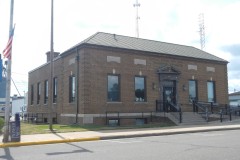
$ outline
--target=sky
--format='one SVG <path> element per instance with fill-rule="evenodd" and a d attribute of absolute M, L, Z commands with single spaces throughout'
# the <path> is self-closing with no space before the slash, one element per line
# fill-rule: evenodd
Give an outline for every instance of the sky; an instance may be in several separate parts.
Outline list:
<path fill-rule="evenodd" d="M 138 10 L 139 16 L 139 37 L 146 39 L 192 46 L 200 49 L 199 22 L 199 14 L 204 13 L 205 37 L 205 48 L 204 50 L 228 61 L 228 78 L 229 92 L 240 91 L 240 23 L 239 19 L 240 11 L 240 0 L 145 0 L 138 0 L 140 6 Z M 63 52 L 81 41 L 98 32 L 104 32 L 136 37 L 136 9 L 133 5 L 137 0 L 54 0 L 54 51 Z M 51 0 L 15 0 L 14 5 L 14 22 L 16 25 L 13 43 L 12 62 L 12 78 L 16 85 L 21 95 L 28 90 L 28 72 L 38 67 L 46 62 L 46 54 L 50 49 L 50 22 Z M 4 49 L 8 41 L 9 27 L 10 0 L 0 0 L 0 51 Z M 13 84 L 11 84 L 11 95 L 18 93 Z"/>

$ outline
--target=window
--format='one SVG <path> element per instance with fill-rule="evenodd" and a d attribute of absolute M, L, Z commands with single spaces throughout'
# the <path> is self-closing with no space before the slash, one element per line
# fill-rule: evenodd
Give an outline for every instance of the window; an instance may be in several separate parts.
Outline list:
<path fill-rule="evenodd" d="M 192 102 L 194 100 L 198 100 L 198 96 L 197 91 L 198 87 L 197 89 L 197 81 L 193 80 L 189 80 L 189 101 Z"/>
<path fill-rule="evenodd" d="M 57 77 L 54 77 L 53 80 L 53 103 L 56 103 L 57 101 Z"/>
<path fill-rule="evenodd" d="M 208 99 L 208 102 L 216 102 L 215 89 L 215 82 L 211 81 L 208 81 L 207 84 Z"/>
<path fill-rule="evenodd" d="M 34 85 L 31 85 L 31 105 L 33 105 L 34 101 Z"/>
<path fill-rule="evenodd" d="M 146 82 L 145 77 L 135 76 L 135 101 L 138 102 L 146 102 L 147 98 L 146 100 Z"/>
<path fill-rule="evenodd" d="M 137 125 L 142 125 L 146 124 L 147 120 L 146 118 L 137 118 L 136 120 L 135 118 L 136 124 Z"/>
<path fill-rule="evenodd" d="M 40 81 L 37 85 L 37 104 L 41 103 L 40 102 L 41 88 L 41 84 Z"/>
<path fill-rule="evenodd" d="M 111 102 L 119 102 L 120 100 L 120 88 L 119 75 L 108 75 L 108 101 Z"/>
<path fill-rule="evenodd" d="M 120 124 L 119 119 L 109 119 L 108 121 L 108 125 L 111 126 L 119 126 Z"/>
<path fill-rule="evenodd" d="M 48 80 L 45 80 L 44 85 L 44 103 L 45 105 L 48 101 Z"/>
<path fill-rule="evenodd" d="M 69 77 L 69 102 L 74 102 L 75 101 L 76 91 L 76 82 L 75 84 L 76 80 L 76 79 L 74 75 L 73 75 Z"/>

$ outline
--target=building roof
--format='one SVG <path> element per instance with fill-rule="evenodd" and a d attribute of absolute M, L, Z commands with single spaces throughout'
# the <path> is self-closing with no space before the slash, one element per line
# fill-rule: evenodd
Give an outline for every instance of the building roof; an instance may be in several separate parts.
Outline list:
<path fill-rule="evenodd" d="M 230 93 L 229 96 L 238 95 L 240 95 L 240 91 L 232 93 Z"/>
<path fill-rule="evenodd" d="M 107 33 L 99 32 L 97 32 L 97 33 L 93 35 L 66 51 L 63 53 L 66 53 L 76 47 L 79 46 L 86 44 L 117 48 L 124 49 L 136 50 L 150 52 L 168 55 L 187 57 L 193 58 L 197 58 L 201 59 L 218 61 L 228 63 L 227 61 L 216 56 L 201 50 L 194 47 L 182 45 L 163 42 L 157 41 L 138 38 L 119 35 Z"/>

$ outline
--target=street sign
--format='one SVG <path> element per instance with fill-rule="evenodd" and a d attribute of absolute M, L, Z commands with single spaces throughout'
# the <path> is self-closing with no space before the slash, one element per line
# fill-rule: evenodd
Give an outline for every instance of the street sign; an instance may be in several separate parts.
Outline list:
<path fill-rule="evenodd" d="M 21 137 L 20 128 L 20 116 L 17 112 L 15 115 L 15 121 L 10 122 L 10 134 L 11 142 L 20 142 L 20 135 Z"/>

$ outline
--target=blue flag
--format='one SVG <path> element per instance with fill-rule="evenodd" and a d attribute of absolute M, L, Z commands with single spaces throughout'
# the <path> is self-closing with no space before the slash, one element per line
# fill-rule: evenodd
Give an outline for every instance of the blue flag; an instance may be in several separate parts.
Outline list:
<path fill-rule="evenodd" d="M 0 81 L 2 81 L 2 65 L 3 67 L 2 62 L 1 53 L 0 55 Z"/>

